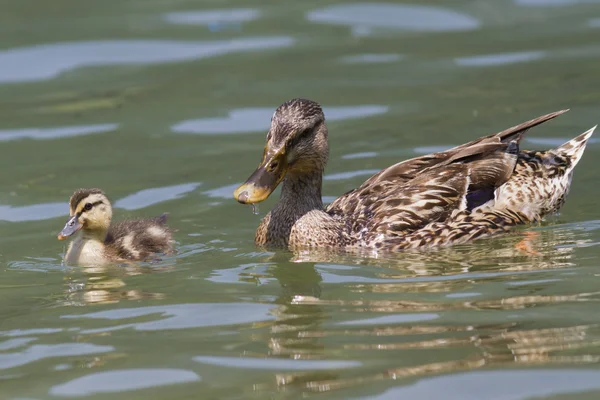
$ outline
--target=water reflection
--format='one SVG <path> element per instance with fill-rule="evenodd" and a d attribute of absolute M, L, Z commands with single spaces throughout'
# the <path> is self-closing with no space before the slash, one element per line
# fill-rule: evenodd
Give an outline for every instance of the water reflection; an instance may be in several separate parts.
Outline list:
<path fill-rule="evenodd" d="M 104 304 L 117 303 L 124 300 L 135 301 L 146 299 L 165 299 L 165 293 L 150 292 L 139 289 L 126 288 L 125 277 L 143 274 L 163 272 L 175 269 L 173 265 L 157 266 L 151 266 L 130 263 L 119 266 L 79 267 L 71 269 L 65 279 L 66 283 L 64 299 L 59 302 L 64 306 L 81 306 L 95 304 Z"/>
<path fill-rule="evenodd" d="M 235 52 L 245 52 L 286 47 L 291 46 L 294 41 L 291 37 L 280 36 L 278 37 L 252 37 L 222 41 L 205 41 L 135 40 L 87 41 L 48 44 L 9 49 L 0 51 L 0 83 L 12 83 L 52 79 L 67 71 L 86 66 L 96 66 L 132 64 L 137 65 L 188 61 L 223 55 Z"/>
<path fill-rule="evenodd" d="M 588 229 L 597 230 L 595 223 L 587 226 L 575 227 L 569 225 L 555 226 L 522 232 L 518 231 L 508 235 L 484 240 L 467 245 L 457 246 L 426 251 L 407 251 L 399 253 L 375 252 L 362 249 L 343 251 L 327 251 L 315 250 L 294 252 L 291 262 L 302 262 L 328 263 L 332 265 L 372 265 L 382 267 L 375 277 L 357 277 L 355 282 L 370 282 L 385 283 L 392 279 L 404 279 L 412 284 L 419 280 L 409 276 L 431 276 L 436 280 L 449 279 L 451 275 L 470 273 L 489 273 L 495 276 L 517 272 L 533 272 L 542 270 L 571 267 L 575 265 L 572 259 L 575 248 L 595 244 L 584 231 Z M 347 275 L 339 275 L 334 282 L 352 282 L 353 278 Z"/>
<path fill-rule="evenodd" d="M 542 255 L 525 254 L 513 245 L 524 238 L 521 234 L 468 246 L 425 253 L 406 253 L 398 257 L 368 259 L 329 254 L 328 264 L 322 263 L 323 254 L 304 254 L 281 252 L 259 255 L 260 262 L 218 272 L 209 279 L 217 283 L 240 282 L 268 284 L 276 280 L 281 288 L 267 338 L 269 354 L 252 353 L 243 358 L 201 357 L 198 361 L 231 368 L 245 368 L 264 359 L 265 368 L 292 369 L 293 360 L 331 361 L 341 354 L 348 360 L 363 360 L 385 350 L 387 359 L 395 351 L 398 367 L 357 375 L 338 371 L 323 372 L 292 371 L 275 374 L 276 388 L 295 388 L 304 392 L 319 392 L 362 387 L 374 382 L 469 370 L 485 367 L 599 363 L 600 324 L 571 324 L 567 319 L 561 327 L 552 326 L 552 320 L 529 316 L 532 311 L 550 304 L 595 304 L 600 298 L 600 291 L 563 294 L 542 293 L 569 279 L 569 274 L 551 279 L 538 278 L 544 271 L 561 268 L 565 270 L 574 265 L 576 244 L 586 241 L 587 233 L 560 226 L 540 230 L 538 234 L 525 236 Z M 405 352 L 417 350 L 437 352 L 435 358 L 446 361 L 420 364 Z M 254 386 L 259 392 L 273 390 L 272 384 L 256 382 Z M 341 284 L 344 288 L 344 299 L 338 298 L 333 290 Z M 291 256 L 296 265 L 292 267 L 284 262 Z M 534 278 L 524 279 L 522 274 L 537 274 Z M 531 317 L 536 319 L 537 326 L 530 326 Z M 577 349 L 577 355 L 562 354 Z M 481 299 L 480 292 L 489 293 Z"/>
<path fill-rule="evenodd" d="M 522 234 L 467 246 L 426 253 L 411 253 L 374 259 L 338 254 L 324 262 L 320 254 L 296 254 L 289 252 L 253 253 L 243 256 L 255 260 L 232 269 L 216 269 L 208 279 L 215 284 L 243 283 L 243 289 L 230 291 L 255 302 L 170 304 L 110 309 L 62 316 L 64 323 L 94 321 L 76 332 L 82 339 L 94 335 L 117 335 L 117 331 L 163 332 L 172 330 L 216 328 L 219 334 L 244 335 L 245 329 L 227 330 L 227 326 L 249 324 L 253 329 L 247 334 L 251 344 L 240 340 L 226 341 L 218 350 L 190 355 L 190 360 L 222 370 L 225 374 L 240 370 L 248 370 L 247 379 L 257 396 L 278 391 L 302 392 L 353 391 L 374 383 L 412 378 L 427 379 L 428 375 L 456 373 L 486 367 L 586 364 L 600 362 L 600 324 L 578 322 L 578 318 L 564 318 L 560 326 L 539 311 L 554 303 L 567 310 L 574 304 L 595 307 L 600 295 L 578 285 L 579 292 L 553 293 L 556 288 L 573 286 L 566 284 L 567 279 L 579 280 L 580 276 L 553 274 L 550 280 L 543 274 L 550 269 L 567 271 L 575 262 L 575 244 L 585 242 L 598 226 L 592 223 L 579 230 L 570 225 L 545 227 L 536 235 L 525 236 L 543 255 L 523 254 L 512 245 L 524 238 Z M 114 376 L 93 373 L 53 387 L 50 393 L 76 396 L 96 393 L 135 390 L 144 386 L 127 385 Z M 261 289 L 253 296 L 249 290 L 257 284 L 265 288 L 275 283 L 279 286 L 276 297 L 265 296 Z M 24 341 L 6 344 L 10 349 L 30 344 Z M 383 363 L 368 363 L 370 359 L 387 360 Z M 95 271 L 110 278 L 110 271 Z M 422 356 L 412 357 L 417 349 Z M 115 284 L 114 291 L 123 289 Z"/>

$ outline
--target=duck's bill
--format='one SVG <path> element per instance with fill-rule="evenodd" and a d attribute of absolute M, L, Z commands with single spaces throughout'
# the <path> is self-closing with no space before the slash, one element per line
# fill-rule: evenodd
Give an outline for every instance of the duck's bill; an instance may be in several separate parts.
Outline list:
<path fill-rule="evenodd" d="M 243 204 L 252 204 L 261 202 L 267 199 L 269 196 L 276 188 L 283 178 L 285 174 L 281 170 L 269 171 L 262 165 L 248 178 L 248 180 L 234 191 L 234 198 L 239 202 Z"/>
<path fill-rule="evenodd" d="M 76 232 L 82 228 L 82 226 L 79 222 L 77 216 L 75 215 L 68 220 L 61 232 L 57 235 L 58 240 L 63 240 L 72 235 Z"/>

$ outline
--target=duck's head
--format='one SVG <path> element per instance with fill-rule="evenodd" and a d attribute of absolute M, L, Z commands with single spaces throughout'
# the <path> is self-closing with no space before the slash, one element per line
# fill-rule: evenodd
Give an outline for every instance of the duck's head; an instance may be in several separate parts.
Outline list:
<path fill-rule="evenodd" d="M 292 178 L 298 178 L 315 173 L 322 174 L 328 159 L 329 148 L 324 114 L 319 104 L 313 101 L 304 99 L 293 99 L 284 103 L 277 108 L 271 120 L 271 126 L 267 134 L 263 157 L 258 167 L 245 183 L 235 190 L 234 196 L 237 201 L 243 204 L 257 203 L 265 200 L 285 177 Z"/>
<path fill-rule="evenodd" d="M 79 189 L 70 197 L 70 217 L 62 230 L 58 235 L 58 239 L 62 240 L 73 234 L 81 229 L 91 232 L 98 232 L 100 236 L 107 231 L 111 221 L 112 215 L 112 210 L 110 202 L 101 189 Z"/>

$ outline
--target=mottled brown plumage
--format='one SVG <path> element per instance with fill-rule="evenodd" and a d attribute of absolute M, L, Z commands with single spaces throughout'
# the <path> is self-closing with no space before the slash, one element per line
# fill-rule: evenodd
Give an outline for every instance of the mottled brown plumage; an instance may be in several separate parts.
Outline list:
<path fill-rule="evenodd" d="M 594 128 L 555 149 L 542 152 L 520 151 L 519 144 L 526 131 L 567 111 L 563 110 L 542 116 L 493 135 L 486 136 L 445 151 L 426 155 L 398 163 L 375 174 L 359 187 L 343 195 L 324 209 L 321 198 L 322 175 L 328 158 L 328 134 L 323 113 L 318 103 L 303 99 L 293 99 L 278 107 L 273 116 L 262 161 L 258 168 L 246 182 L 233 194 L 240 203 L 255 203 L 265 200 L 279 183 L 283 182 L 281 198 L 272 211 L 265 216 L 257 230 L 255 240 L 258 245 L 273 247 L 310 248 L 318 247 L 357 248 L 393 250 L 439 246 L 462 243 L 507 230 L 516 225 L 538 220 L 547 214 L 557 211 L 563 204 L 569 189 L 574 167 L 581 157 Z"/>
<path fill-rule="evenodd" d="M 70 265 L 98 265 L 121 262 L 146 260 L 154 254 L 161 253 L 171 253 L 173 243 L 172 232 L 166 225 L 167 214 L 152 218 L 133 220 L 126 220 L 111 224 L 112 214 L 112 208 L 110 202 L 104 193 L 99 189 L 79 189 L 70 197 L 70 218 L 61 232 L 57 237 L 62 240 L 76 232 L 77 236 L 70 243 L 65 256 L 65 262 Z"/>

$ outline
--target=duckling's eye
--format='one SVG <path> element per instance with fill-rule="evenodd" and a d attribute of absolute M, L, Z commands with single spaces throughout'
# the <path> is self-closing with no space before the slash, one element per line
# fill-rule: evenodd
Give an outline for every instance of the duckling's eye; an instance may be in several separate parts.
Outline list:
<path fill-rule="evenodd" d="M 87 211 L 91 210 L 92 208 L 92 204 L 90 203 L 86 203 L 84 207 L 84 210 Z"/>

